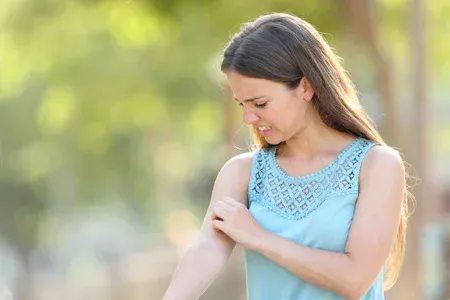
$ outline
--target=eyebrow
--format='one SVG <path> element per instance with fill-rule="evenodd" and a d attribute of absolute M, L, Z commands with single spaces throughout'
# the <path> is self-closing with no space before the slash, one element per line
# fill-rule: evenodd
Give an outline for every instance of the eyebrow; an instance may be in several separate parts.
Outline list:
<path fill-rule="evenodd" d="M 265 97 L 267 96 L 258 96 L 254 97 L 251 97 L 244 100 L 243 102 L 249 102 L 260 99 Z M 235 97 L 234 98 L 235 100 L 239 102 L 241 101 Z"/>

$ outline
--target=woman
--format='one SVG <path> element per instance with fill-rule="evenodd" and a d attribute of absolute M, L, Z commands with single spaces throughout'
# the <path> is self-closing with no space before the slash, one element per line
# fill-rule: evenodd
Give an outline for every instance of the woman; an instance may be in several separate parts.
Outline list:
<path fill-rule="evenodd" d="M 263 16 L 245 25 L 241 32 L 233 37 L 224 54 L 222 67 L 237 102 L 242 108 L 244 122 L 250 126 L 257 151 L 235 156 L 223 166 L 214 186 L 210 206 L 198 239 L 186 252 L 173 278 L 165 299 L 198 299 L 224 267 L 236 242 L 246 248 L 247 295 L 249 300 L 352 299 L 377 300 L 384 299 L 384 290 L 392 286 L 396 280 L 403 256 L 406 225 L 406 197 L 404 164 L 398 152 L 386 146 L 359 103 L 354 87 L 330 47 L 310 24 L 292 15 L 277 13 Z"/>

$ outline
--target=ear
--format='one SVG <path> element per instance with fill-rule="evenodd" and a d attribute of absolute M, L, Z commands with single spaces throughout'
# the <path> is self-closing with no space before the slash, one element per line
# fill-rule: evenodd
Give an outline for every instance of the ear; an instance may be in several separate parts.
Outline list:
<path fill-rule="evenodd" d="M 298 90 L 300 98 L 306 101 L 310 101 L 314 95 L 315 92 L 307 78 L 304 76 L 301 80 L 299 86 L 298 85 Z"/>

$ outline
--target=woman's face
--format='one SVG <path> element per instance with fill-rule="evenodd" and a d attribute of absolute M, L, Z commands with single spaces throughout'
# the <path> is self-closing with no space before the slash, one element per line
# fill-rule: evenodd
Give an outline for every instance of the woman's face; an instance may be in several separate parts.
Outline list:
<path fill-rule="evenodd" d="M 308 122 L 307 117 L 307 112 L 312 109 L 310 100 L 313 96 L 313 92 L 304 77 L 299 86 L 295 89 L 289 89 L 285 84 L 268 80 L 248 77 L 234 72 L 230 72 L 226 74 L 228 82 L 234 94 L 234 98 L 242 108 L 243 114 L 243 122 L 254 127 L 265 140 L 270 144 L 278 144 L 287 140 L 302 132 L 306 127 Z"/>

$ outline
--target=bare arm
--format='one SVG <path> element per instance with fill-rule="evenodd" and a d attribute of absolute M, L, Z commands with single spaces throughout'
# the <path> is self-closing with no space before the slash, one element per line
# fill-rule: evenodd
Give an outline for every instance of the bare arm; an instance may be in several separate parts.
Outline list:
<path fill-rule="evenodd" d="M 394 241 L 400 218 L 400 212 L 404 189 L 404 166 L 397 152 L 387 147 L 375 147 L 368 154 L 361 170 L 361 187 L 354 218 L 344 254 L 305 247 L 268 232 L 263 233 L 257 244 L 251 245 L 254 249 L 292 272 L 306 281 L 334 292 L 350 299 L 358 299 L 366 293 L 381 270 L 387 258 Z"/>
<path fill-rule="evenodd" d="M 164 300 L 193 300 L 199 298 L 213 282 L 224 269 L 235 246 L 235 242 L 222 232 L 214 229 L 212 225 L 211 208 L 216 202 L 226 197 L 232 197 L 247 206 L 247 190 L 250 174 L 252 157 L 252 153 L 246 153 L 235 157 L 229 160 L 220 171 L 213 188 L 210 204 L 198 237 L 186 251 L 177 268 L 164 298 Z"/>

